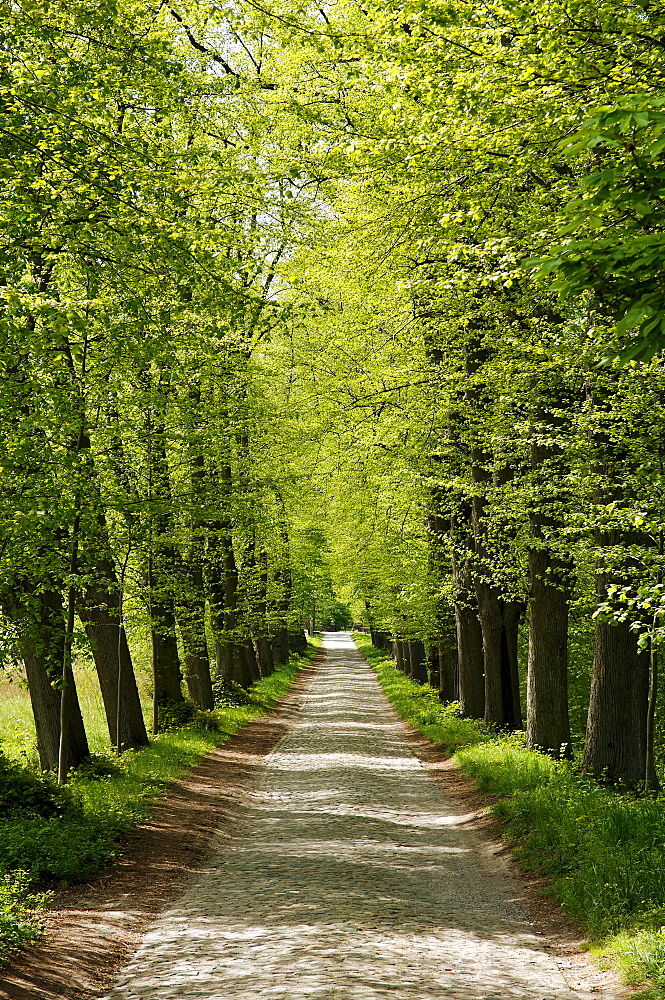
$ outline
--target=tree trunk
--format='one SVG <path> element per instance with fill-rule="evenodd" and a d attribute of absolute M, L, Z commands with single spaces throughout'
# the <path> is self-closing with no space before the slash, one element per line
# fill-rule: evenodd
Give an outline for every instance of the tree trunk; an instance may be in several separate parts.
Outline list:
<path fill-rule="evenodd" d="M 408 642 L 408 652 L 410 667 L 409 674 L 413 680 L 420 684 L 426 684 L 428 679 L 427 674 L 427 664 L 424 643 L 420 640 L 412 640 Z"/>
<path fill-rule="evenodd" d="M 391 633 L 385 630 L 374 630 L 370 636 L 372 644 L 375 648 L 382 650 L 390 650 L 391 646 Z"/>
<path fill-rule="evenodd" d="M 439 682 L 438 689 L 441 702 L 451 702 L 457 700 L 459 695 L 458 655 L 457 646 L 452 637 L 445 637 L 439 640 L 438 647 Z"/>
<path fill-rule="evenodd" d="M 483 645 L 482 631 L 477 611 L 473 604 L 455 603 L 455 612 L 458 654 L 460 712 L 463 718 L 484 719 L 485 707 L 485 691 Z"/>
<path fill-rule="evenodd" d="M 531 430 L 531 464 L 533 475 L 533 499 L 529 517 L 533 542 L 528 555 L 529 569 L 530 620 L 527 686 L 527 717 L 526 742 L 528 747 L 542 750 L 555 757 L 572 757 L 568 704 L 568 612 L 573 580 L 573 565 L 567 551 L 557 553 L 556 542 L 563 525 L 561 512 L 569 499 L 565 485 L 568 468 L 559 439 L 561 435 L 570 433 L 570 428 L 561 415 L 562 411 L 574 412 L 577 401 L 563 383 L 558 383 L 549 374 L 540 386 L 541 402 Z"/>
<path fill-rule="evenodd" d="M 595 622 L 595 650 L 583 764 L 583 772 L 599 779 L 631 788 L 644 788 L 647 762 L 647 733 L 650 658 L 648 649 L 642 650 L 637 645 L 638 636 L 630 627 L 631 622 L 618 620 L 625 607 L 607 594 L 611 584 L 636 586 L 643 576 L 644 566 L 631 552 L 631 548 L 650 548 L 655 540 L 637 531 L 627 530 L 620 524 L 599 528 L 595 538 L 601 557 L 595 577 L 597 601 L 608 604 L 620 614 L 610 622 L 597 618 Z M 626 476 L 634 472 L 636 459 L 629 442 L 632 431 L 615 418 L 612 383 L 598 386 L 594 398 L 596 422 L 592 440 L 593 469 L 600 476 L 594 500 L 621 517 L 623 507 L 628 504 L 630 510 L 634 501 L 630 486 L 626 487 Z M 656 774 L 647 776 L 656 783 Z"/>
<path fill-rule="evenodd" d="M 646 767 L 646 729 L 649 657 L 647 652 L 638 650 L 635 637 L 627 623 L 610 624 L 596 621 L 594 670 L 592 680 L 583 768 L 585 773 L 612 783 L 617 782 L 635 789 L 643 783 Z"/>
<path fill-rule="evenodd" d="M 272 645 L 267 635 L 256 639 L 256 652 L 260 673 L 262 677 L 266 677 L 272 674 L 275 668 Z"/>
<path fill-rule="evenodd" d="M 276 493 L 276 498 L 280 509 L 279 524 L 282 547 L 281 559 L 275 567 L 273 572 L 274 580 L 281 590 L 281 595 L 276 602 L 276 608 L 279 624 L 273 643 L 273 649 L 275 662 L 284 664 L 288 663 L 290 650 L 289 619 L 293 594 L 293 582 L 291 566 L 290 545 L 284 502 L 280 495 Z M 316 618 L 314 610 L 312 616 L 314 625 Z"/>
<path fill-rule="evenodd" d="M 597 619 L 595 625 L 595 640 L 594 661 L 583 765 L 583 772 L 599 779 L 637 789 L 643 785 L 646 771 L 646 747 L 649 680 L 649 652 L 638 648 L 637 639 L 628 622 L 610 623 Z M 617 575 L 601 568 L 596 577 L 596 591 L 599 601 L 607 601 L 607 587 L 612 582 L 617 583 Z M 600 535 L 601 544 L 616 545 L 621 541 L 628 546 L 632 539 L 619 537 L 618 532 Z"/>
<path fill-rule="evenodd" d="M 108 589 L 101 586 L 87 588 L 78 608 L 78 613 L 89 639 L 102 695 L 111 744 L 121 750 L 134 749 L 147 745 L 148 739 L 133 666 L 124 628 L 120 628 L 120 597 L 115 569 L 108 558 L 101 558 L 94 567 L 99 580 L 108 582 Z M 118 735 L 118 713 L 121 729 Z"/>
<path fill-rule="evenodd" d="M 188 695 L 193 704 L 203 710 L 213 710 L 215 705 L 206 636 L 205 631 L 197 627 L 191 629 L 181 621 L 180 629 L 182 638 L 184 655 L 183 659 L 185 679 Z"/>
<path fill-rule="evenodd" d="M 522 727 L 517 652 L 519 622 L 523 608 L 520 602 L 503 600 L 496 589 L 484 583 L 477 583 L 477 590 L 479 611 L 482 633 L 485 674 L 485 723 L 516 730 Z"/>
<path fill-rule="evenodd" d="M 433 640 L 429 646 L 427 654 L 427 664 L 428 684 L 433 688 L 438 691 L 440 687 L 439 645 L 437 640 Z"/>
<path fill-rule="evenodd" d="M 42 769 L 58 772 L 60 733 L 60 694 L 50 683 L 60 677 L 64 642 L 64 624 L 61 594 L 46 590 L 40 596 L 36 619 L 18 603 L 6 608 L 7 615 L 20 626 L 22 653 L 36 729 L 38 752 Z M 75 683 L 73 677 L 69 694 L 69 730 L 66 754 L 69 768 L 78 767 L 90 754 Z"/>
<path fill-rule="evenodd" d="M 527 691 L 527 747 L 544 751 L 554 757 L 572 757 L 568 706 L 568 622 L 570 567 L 555 559 L 547 548 L 531 548 L 529 552 L 530 610 Z"/>
<path fill-rule="evenodd" d="M 301 653 L 306 651 L 307 647 L 307 640 L 305 634 L 304 629 L 294 629 L 289 632 L 289 646 L 291 651 Z"/>
<path fill-rule="evenodd" d="M 172 702 L 179 703 L 184 701 L 182 690 L 182 676 L 176 634 L 176 618 L 172 601 L 166 600 L 158 603 L 153 602 L 153 612 L 155 619 L 152 630 L 153 674 L 155 697 L 158 704 Z"/>
<path fill-rule="evenodd" d="M 258 621 L 258 626 L 255 632 L 254 639 L 255 650 L 260 676 L 265 677 L 273 673 L 275 665 L 272 645 L 270 639 L 268 621 L 268 590 L 269 578 L 268 555 L 263 548 L 259 553 L 258 560 L 258 599 L 256 603 L 256 613 Z"/>
<path fill-rule="evenodd" d="M 484 660 L 481 628 L 469 554 L 474 548 L 474 537 L 471 528 L 471 511 L 468 505 L 463 505 L 451 522 L 451 534 L 456 543 L 453 548 L 452 564 L 453 596 L 458 668 L 458 693 L 461 714 L 463 718 L 484 719 L 485 705 Z"/>
<path fill-rule="evenodd" d="M 205 528 L 201 512 L 205 498 L 206 475 L 205 462 L 196 441 L 197 421 L 200 417 L 200 384 L 190 388 L 189 401 L 192 409 L 189 415 L 189 432 L 188 448 L 193 511 L 190 528 L 191 538 L 182 569 L 182 579 L 177 602 L 177 617 L 182 640 L 185 679 L 190 700 L 201 710 L 214 710 L 214 701 L 206 627 L 206 600 L 203 569 Z"/>
<path fill-rule="evenodd" d="M 237 676 L 237 681 L 242 687 L 247 688 L 260 677 L 260 672 L 253 642 L 248 638 L 237 645 L 237 657 L 238 661 Z M 239 680 L 241 675 L 244 680 Z"/>
<path fill-rule="evenodd" d="M 272 643 L 274 661 L 279 664 L 284 664 L 288 663 L 289 657 L 289 634 L 286 626 L 282 626 L 277 631 Z"/>
<path fill-rule="evenodd" d="M 182 676 L 176 631 L 175 581 L 181 570 L 179 555 L 173 544 L 173 510 L 166 445 L 166 430 L 162 411 L 151 435 L 150 464 L 151 488 L 156 494 L 151 498 L 158 501 L 152 519 L 151 548 L 148 559 L 148 591 L 150 611 L 153 677 L 153 730 L 159 731 L 159 708 L 164 704 L 185 702 L 182 690 Z M 165 397 L 169 385 L 161 390 Z"/>
<path fill-rule="evenodd" d="M 177 617 L 183 646 L 183 658 L 185 678 L 189 697 L 196 706 L 203 710 L 214 710 L 214 701 L 207 639 L 205 627 L 205 594 L 201 560 L 191 551 L 186 561 L 182 592 L 179 596 Z"/>
<path fill-rule="evenodd" d="M 156 733 L 159 728 L 159 707 L 169 703 L 180 703 L 184 701 L 181 685 L 182 677 L 176 635 L 176 619 L 173 599 L 163 584 L 160 587 L 155 579 L 153 557 L 150 553 L 148 569 L 148 586 L 151 616 L 151 634 L 153 681 L 153 728 Z"/>

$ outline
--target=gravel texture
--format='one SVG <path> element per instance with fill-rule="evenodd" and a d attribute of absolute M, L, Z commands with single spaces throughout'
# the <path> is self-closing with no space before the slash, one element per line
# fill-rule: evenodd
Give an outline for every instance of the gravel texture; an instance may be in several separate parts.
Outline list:
<path fill-rule="evenodd" d="M 388 703 L 374 675 L 347 636 L 338 634 L 326 638 L 327 656 L 302 698 L 302 712 L 292 718 L 285 736 L 264 761 L 245 817 L 219 833 L 215 857 L 179 901 L 154 922 L 107 1000 L 271 1000 L 376 1000 L 390 996 L 405 1000 L 565 1000 L 617 995 L 596 987 L 571 989 L 561 968 L 527 919 L 519 883 L 454 807 L 446 803 L 439 788 L 410 749 L 406 728 Z"/>

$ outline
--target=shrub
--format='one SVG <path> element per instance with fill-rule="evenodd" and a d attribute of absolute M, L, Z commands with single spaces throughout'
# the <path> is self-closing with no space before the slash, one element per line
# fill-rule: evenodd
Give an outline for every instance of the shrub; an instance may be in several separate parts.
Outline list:
<path fill-rule="evenodd" d="M 0 836 L 0 870 L 7 872 L 21 871 L 28 872 L 31 880 L 62 881 L 70 882 L 79 881 L 112 859 L 116 853 L 115 846 L 97 822 L 81 818 L 64 818 L 19 817 L 3 821 Z"/>
<path fill-rule="evenodd" d="M 237 707 L 244 706 L 256 703 L 256 699 L 236 682 L 226 680 L 222 678 L 216 677 L 213 681 L 213 692 L 216 705 Z"/>
<path fill-rule="evenodd" d="M 30 891 L 30 874 L 24 871 L 14 871 L 14 872 L 0 876 L 0 957 L 5 958 L 11 951 L 40 937 L 41 929 L 38 913 L 44 906 L 48 898 L 48 893 L 34 893 Z"/>
<path fill-rule="evenodd" d="M 19 816 L 29 816 L 52 818 L 75 812 L 80 808 L 76 797 L 71 790 L 58 785 L 53 776 L 47 773 L 41 775 L 18 763 L 10 761 L 5 755 L 0 753 L 0 818 Z"/>

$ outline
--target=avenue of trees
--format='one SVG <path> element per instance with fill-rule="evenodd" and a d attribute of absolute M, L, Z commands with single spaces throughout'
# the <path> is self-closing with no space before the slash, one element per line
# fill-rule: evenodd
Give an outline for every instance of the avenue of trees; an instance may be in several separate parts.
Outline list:
<path fill-rule="evenodd" d="M 71 669 L 72 650 L 94 657 L 114 746 L 120 749 L 147 741 L 126 632 L 146 626 L 150 636 L 156 729 L 173 702 L 213 708 L 215 682 L 250 683 L 304 640 L 303 626 L 342 614 L 330 582 L 411 677 L 432 683 L 468 717 L 527 733 L 528 746 L 570 757 L 569 646 L 585 647 L 590 683 L 584 772 L 633 787 L 656 787 L 658 650 L 662 641 L 665 418 L 662 348 L 665 344 L 665 9 L 651 0 L 526 0 L 298 3 L 41 3 L 5 4 L 0 95 L 3 104 L 0 455 L 0 602 L 5 660 L 25 663 L 43 767 L 74 767 L 88 752 Z M 519 636 L 528 647 L 526 699 L 520 697 Z"/>

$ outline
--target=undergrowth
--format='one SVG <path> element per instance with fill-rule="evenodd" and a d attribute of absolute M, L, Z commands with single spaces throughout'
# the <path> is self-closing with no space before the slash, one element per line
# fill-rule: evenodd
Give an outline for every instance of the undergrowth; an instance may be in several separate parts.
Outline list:
<path fill-rule="evenodd" d="M 594 941 L 594 950 L 618 964 L 627 982 L 644 990 L 638 995 L 645 1000 L 665 1000 L 665 812 L 662 799 L 622 793 L 583 777 L 572 763 L 557 761 L 525 748 L 523 733 L 493 735 L 482 723 L 458 718 L 457 705 L 440 705 L 437 692 L 404 676 L 385 653 L 373 649 L 367 635 L 355 634 L 356 642 L 376 671 L 387 696 L 404 719 L 450 753 L 484 793 L 497 798 L 492 808 L 523 867 L 549 876 L 551 895 Z"/>
<path fill-rule="evenodd" d="M 194 713 L 189 725 L 169 729 L 152 738 L 148 747 L 117 756 L 109 746 L 96 754 L 72 776 L 68 787 L 59 789 L 51 775 L 41 775 L 28 763 L 32 755 L 18 748 L 15 761 L 0 753 L 0 958 L 4 958 L 16 947 L 36 938 L 40 934 L 39 912 L 45 904 L 49 889 L 83 880 L 114 860 L 122 850 L 122 838 L 148 817 L 157 796 L 164 793 L 170 783 L 198 762 L 201 757 L 274 706 L 288 689 L 300 669 L 314 657 L 317 643 L 311 643 L 306 654 L 291 657 L 287 665 L 279 666 L 271 676 L 259 680 L 246 693 L 239 689 L 218 700 L 214 713 Z"/>

